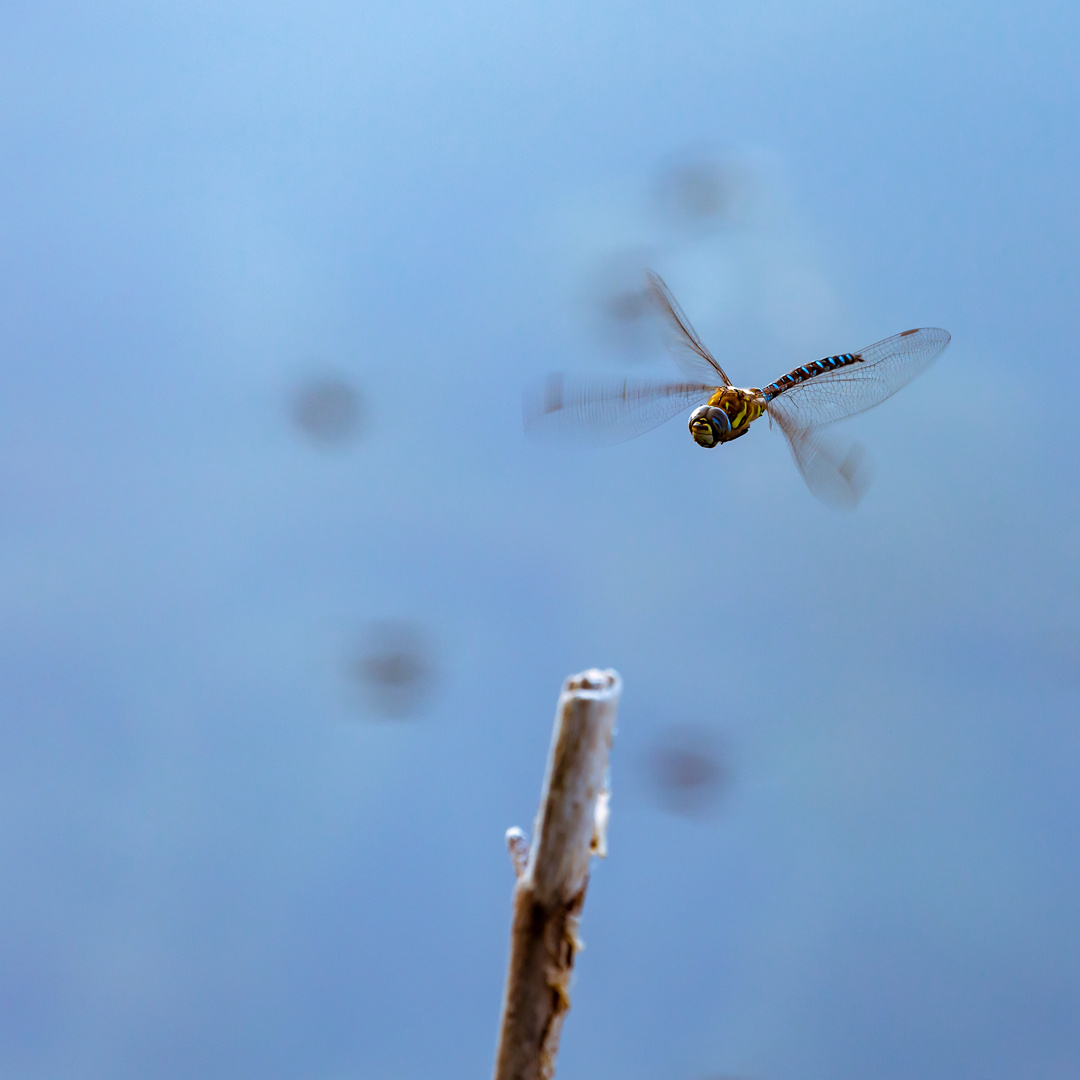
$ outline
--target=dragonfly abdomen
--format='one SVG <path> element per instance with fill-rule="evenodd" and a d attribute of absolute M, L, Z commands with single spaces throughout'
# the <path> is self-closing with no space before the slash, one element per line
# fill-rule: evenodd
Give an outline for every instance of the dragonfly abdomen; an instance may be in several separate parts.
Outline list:
<path fill-rule="evenodd" d="M 794 369 L 763 389 L 762 394 L 766 402 L 797 385 L 818 375 L 855 363 L 862 362 L 862 357 L 859 353 L 853 354 L 849 353 L 826 357 L 799 368 Z"/>

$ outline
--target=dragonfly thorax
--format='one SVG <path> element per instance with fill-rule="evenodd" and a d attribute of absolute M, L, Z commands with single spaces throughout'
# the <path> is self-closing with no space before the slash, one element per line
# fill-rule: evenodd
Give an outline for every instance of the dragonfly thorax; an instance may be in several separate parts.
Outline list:
<path fill-rule="evenodd" d="M 738 437 L 746 432 L 750 423 L 762 415 L 765 406 L 759 390 L 745 390 L 733 387 L 718 388 L 707 404 L 695 409 L 689 420 L 689 429 L 696 443 L 701 446 L 711 448 Z"/>

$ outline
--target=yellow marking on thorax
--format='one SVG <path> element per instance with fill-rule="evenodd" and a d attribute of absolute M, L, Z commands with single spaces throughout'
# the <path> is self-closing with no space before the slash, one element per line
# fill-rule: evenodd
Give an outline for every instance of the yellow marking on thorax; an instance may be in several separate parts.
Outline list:
<path fill-rule="evenodd" d="M 748 425 L 764 413 L 764 405 L 758 390 L 747 390 L 731 387 L 724 387 L 718 389 L 708 401 L 709 406 L 722 408 L 730 420 L 732 430 L 735 431 Z"/>

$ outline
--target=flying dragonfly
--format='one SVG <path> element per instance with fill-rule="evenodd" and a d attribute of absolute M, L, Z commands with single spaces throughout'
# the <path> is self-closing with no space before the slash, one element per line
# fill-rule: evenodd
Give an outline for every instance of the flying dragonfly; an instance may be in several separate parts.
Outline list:
<path fill-rule="evenodd" d="M 876 406 L 925 370 L 950 342 L 950 333 L 940 328 L 910 329 L 854 352 L 832 355 L 792 370 L 762 388 L 737 388 L 695 331 L 662 278 L 650 270 L 647 288 L 669 327 L 669 348 L 688 381 L 663 382 L 615 377 L 573 378 L 555 372 L 525 398 L 525 429 L 532 434 L 576 438 L 600 444 L 620 443 L 652 429 L 690 408 L 689 431 L 699 447 L 714 448 L 746 435 L 752 423 L 764 416 L 783 433 L 808 488 L 825 503 L 852 508 L 861 498 L 860 450 L 840 451 L 822 431 L 829 425 Z"/>

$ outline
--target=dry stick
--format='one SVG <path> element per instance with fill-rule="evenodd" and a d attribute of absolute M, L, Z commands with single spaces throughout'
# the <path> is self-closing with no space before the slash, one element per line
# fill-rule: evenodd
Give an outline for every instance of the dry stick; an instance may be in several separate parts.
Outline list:
<path fill-rule="evenodd" d="M 553 1074 L 563 1016 L 569 1008 L 569 984 L 575 952 L 582 948 L 576 931 L 585 896 L 591 855 L 606 855 L 605 831 L 608 813 L 607 768 L 622 680 L 616 672 L 592 669 L 566 680 L 561 693 L 531 849 L 527 851 L 522 831 L 511 828 L 506 837 L 519 876 L 514 892 L 510 955 L 494 1080 L 548 1080 Z"/>

